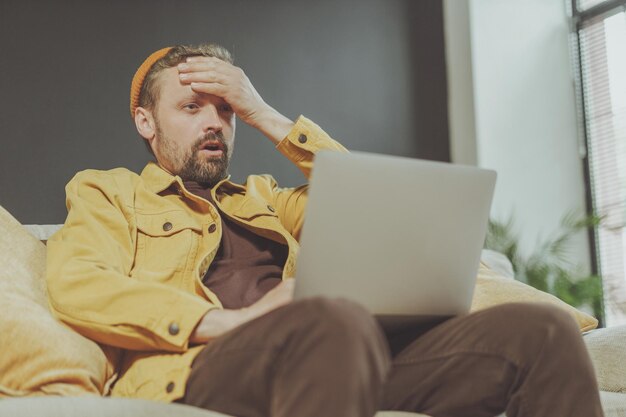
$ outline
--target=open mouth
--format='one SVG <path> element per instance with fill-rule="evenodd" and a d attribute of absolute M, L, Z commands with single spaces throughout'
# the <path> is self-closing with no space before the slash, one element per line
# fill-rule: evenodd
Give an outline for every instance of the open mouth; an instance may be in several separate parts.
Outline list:
<path fill-rule="evenodd" d="M 200 147 L 199 151 L 205 153 L 209 155 L 221 155 L 224 151 L 224 145 L 219 141 L 207 141 Z"/>

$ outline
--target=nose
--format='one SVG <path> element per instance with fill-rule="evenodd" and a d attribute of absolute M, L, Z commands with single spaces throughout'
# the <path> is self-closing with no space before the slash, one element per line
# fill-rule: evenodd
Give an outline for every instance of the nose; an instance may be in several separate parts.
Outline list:
<path fill-rule="evenodd" d="M 217 107 L 211 104 L 205 107 L 203 113 L 203 132 L 206 133 L 209 131 L 220 132 L 223 128 L 222 124 Z"/>

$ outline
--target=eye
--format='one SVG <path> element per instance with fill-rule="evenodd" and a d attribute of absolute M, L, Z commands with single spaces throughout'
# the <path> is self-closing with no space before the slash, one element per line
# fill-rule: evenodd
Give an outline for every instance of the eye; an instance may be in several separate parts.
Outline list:
<path fill-rule="evenodd" d="M 193 111 L 198 109 L 200 107 L 195 103 L 188 103 L 183 106 L 184 109 L 187 110 Z"/>
<path fill-rule="evenodd" d="M 219 111 L 221 112 L 228 113 L 232 113 L 233 111 L 232 107 L 228 104 L 226 103 L 219 106 Z"/>

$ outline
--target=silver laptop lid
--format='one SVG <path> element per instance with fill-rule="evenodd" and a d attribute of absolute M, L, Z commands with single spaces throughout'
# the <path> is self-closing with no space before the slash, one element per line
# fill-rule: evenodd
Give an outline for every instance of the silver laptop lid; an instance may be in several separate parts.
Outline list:
<path fill-rule="evenodd" d="M 301 249 L 297 264 L 295 298 L 300 298 L 318 295 L 347 298 L 359 302 L 376 315 L 407 315 L 448 316 L 467 312 L 470 307 L 481 250 L 483 246 L 496 176 L 496 172 L 471 167 L 359 152 L 347 153 L 324 151 L 317 154 L 310 184 L 309 197 L 301 240 Z"/>

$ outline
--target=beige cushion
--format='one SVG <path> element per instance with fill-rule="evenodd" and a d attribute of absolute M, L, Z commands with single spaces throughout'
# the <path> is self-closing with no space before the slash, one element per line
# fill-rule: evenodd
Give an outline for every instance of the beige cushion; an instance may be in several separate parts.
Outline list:
<path fill-rule="evenodd" d="M 486 265 L 481 264 L 478 274 L 471 311 L 475 311 L 510 302 L 543 302 L 551 304 L 566 311 L 577 321 L 582 332 L 597 328 L 598 321 L 593 317 L 571 306 L 552 295 L 541 291 L 514 279 L 504 277 L 490 269 Z"/>
<path fill-rule="evenodd" d="M 105 355 L 98 345 L 64 326 L 54 319 L 48 307 L 45 285 L 45 246 L 22 227 L 7 211 L 0 206 L 0 353 L 0 397 L 50 394 L 63 395 L 102 394 L 108 389 L 107 383 L 114 377 Z"/>
<path fill-rule="evenodd" d="M 0 416 L 25 417 L 162 417 L 227 417 L 226 415 L 180 404 L 167 404 L 142 400 L 102 397 L 43 397 L 20 399 L 0 400 Z"/>
<path fill-rule="evenodd" d="M 598 329 L 586 334 L 583 338 L 586 344 L 595 368 L 600 390 L 615 392 L 626 393 L 626 325 Z"/>
<path fill-rule="evenodd" d="M 142 400 L 115 398 L 81 397 L 40 397 L 24 399 L 14 399 L 0 401 L 0 416 L 27 417 L 162 417 L 229 417 L 223 414 L 215 412 L 178 404 L 166 404 Z M 422 414 L 385 411 L 377 413 L 375 417 L 429 417 Z"/>
<path fill-rule="evenodd" d="M 45 225 L 30 225 L 26 224 L 22 226 L 26 227 L 26 230 L 38 239 L 42 241 L 46 241 L 63 226 L 61 224 Z"/>

